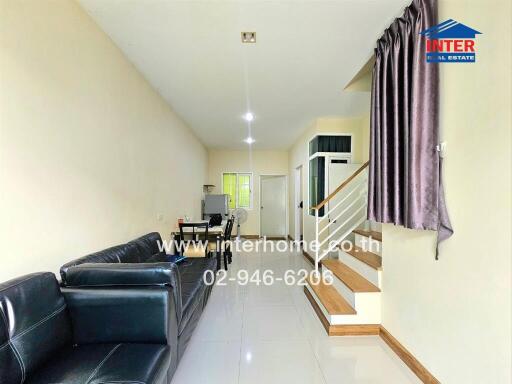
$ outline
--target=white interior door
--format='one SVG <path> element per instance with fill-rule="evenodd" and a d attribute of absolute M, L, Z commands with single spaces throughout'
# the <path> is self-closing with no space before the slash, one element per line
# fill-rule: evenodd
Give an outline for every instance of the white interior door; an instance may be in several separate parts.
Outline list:
<path fill-rule="evenodd" d="M 294 240 L 298 241 L 302 240 L 303 222 L 303 203 L 302 180 L 302 166 L 295 169 L 295 202 L 294 206 L 295 214 L 295 227 Z"/>
<path fill-rule="evenodd" d="M 260 181 L 261 185 L 260 194 L 260 210 L 261 236 L 274 237 L 286 237 L 286 176 L 261 176 Z"/>
<path fill-rule="evenodd" d="M 299 205 L 300 203 L 299 228 L 300 235 L 299 238 L 301 242 L 303 239 L 304 217 L 304 197 L 303 182 L 304 184 L 303 177 L 303 169 L 301 165 L 300 170 L 300 187 L 299 185 L 300 191 L 300 200 Z"/>
<path fill-rule="evenodd" d="M 342 218 L 337 218 L 337 216 L 349 206 L 359 195 L 354 193 L 335 209 L 336 206 L 343 198 L 347 196 L 355 185 L 349 185 L 341 191 L 329 202 L 328 207 L 329 210 L 334 209 L 332 212 L 329 212 L 329 219 L 330 223 L 329 233 L 332 233 L 337 230 L 336 235 L 333 236 L 333 240 L 342 235 L 344 230 L 342 229 L 336 230 L 343 224 L 343 219 L 353 214 L 359 205 L 357 204 L 350 208 L 344 213 Z M 330 157 L 328 160 L 328 193 L 330 194 L 356 171 L 362 164 L 358 164 L 350 163 L 350 158 L 336 157 Z M 353 182 L 357 182 L 356 178 Z"/>

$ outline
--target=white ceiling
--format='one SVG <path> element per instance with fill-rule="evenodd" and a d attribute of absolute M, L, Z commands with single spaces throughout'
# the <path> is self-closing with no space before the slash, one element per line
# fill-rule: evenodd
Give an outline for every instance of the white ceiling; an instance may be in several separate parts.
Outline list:
<path fill-rule="evenodd" d="M 374 43 L 395 16 L 400 14 L 409 0 L 249 1 L 79 0 L 81 4 L 181 117 L 188 123 L 208 148 L 247 148 L 243 141 L 248 135 L 247 123 L 240 117 L 249 109 L 254 113 L 255 119 L 252 125 L 252 135 L 256 141 L 254 148 L 287 149 L 314 118 L 329 116 L 359 116 L 369 109 L 369 93 L 343 92 L 343 88 L 366 62 L 373 52 Z M 257 31 L 257 44 L 241 44 L 241 31 Z"/>

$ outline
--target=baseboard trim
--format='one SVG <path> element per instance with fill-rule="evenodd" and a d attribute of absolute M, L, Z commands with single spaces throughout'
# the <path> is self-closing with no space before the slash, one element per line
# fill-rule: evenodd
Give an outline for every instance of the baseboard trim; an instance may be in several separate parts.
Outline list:
<path fill-rule="evenodd" d="M 379 335 L 383 340 L 393 351 L 424 384 L 440 384 L 440 381 L 435 378 L 409 351 L 380 324 L 341 325 L 330 325 L 326 317 L 308 289 L 304 287 L 305 294 L 329 336 L 347 336 L 370 335 Z"/>
<path fill-rule="evenodd" d="M 289 235 L 287 235 L 288 240 L 293 241 L 295 240 Z"/>
<path fill-rule="evenodd" d="M 286 240 L 286 237 L 282 236 L 267 236 L 266 239 L 268 240 L 275 241 L 282 240 Z"/>
<path fill-rule="evenodd" d="M 304 257 L 314 266 L 315 265 L 315 261 L 313 257 L 307 252 L 304 249 L 302 252 Z"/>
<path fill-rule="evenodd" d="M 435 378 L 408 350 L 381 325 L 379 334 L 380 336 L 403 362 L 408 366 L 423 383 L 430 384 L 440 384 L 440 381 Z"/>
<path fill-rule="evenodd" d="M 240 237 L 247 239 L 258 239 L 261 237 L 258 235 L 252 235 L 248 234 L 250 235 L 240 235 Z"/>

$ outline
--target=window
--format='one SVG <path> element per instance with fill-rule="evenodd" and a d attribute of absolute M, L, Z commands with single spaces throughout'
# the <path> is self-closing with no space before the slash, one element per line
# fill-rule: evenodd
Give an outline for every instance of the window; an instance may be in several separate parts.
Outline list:
<path fill-rule="evenodd" d="M 325 195 L 325 157 L 316 157 L 310 160 L 309 177 L 309 185 L 310 207 L 316 206 L 318 204 L 324 199 Z M 319 216 L 324 216 L 324 208 L 322 207 L 319 211 Z M 310 208 L 310 214 L 314 216 L 314 210 Z"/>
<path fill-rule="evenodd" d="M 309 146 L 309 155 L 311 156 L 318 152 L 326 152 L 347 153 L 351 152 L 351 144 L 352 139 L 350 135 L 320 135 L 315 137 L 310 141 Z"/>
<path fill-rule="evenodd" d="M 223 193 L 229 195 L 229 209 L 241 208 L 252 209 L 252 173 L 223 173 L 222 187 Z"/>
<path fill-rule="evenodd" d="M 312 138 L 309 142 L 309 214 L 314 216 L 315 212 L 312 208 L 322 202 L 329 192 L 327 184 L 330 169 L 329 164 L 350 163 L 351 161 L 352 138 L 351 134 L 327 134 L 325 135 L 318 135 Z M 324 217 L 324 206 L 319 211 L 319 216 Z"/>

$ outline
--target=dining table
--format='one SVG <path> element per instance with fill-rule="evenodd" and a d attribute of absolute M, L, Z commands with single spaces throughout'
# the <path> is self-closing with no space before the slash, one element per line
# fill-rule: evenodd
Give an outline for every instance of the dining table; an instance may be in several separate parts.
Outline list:
<path fill-rule="evenodd" d="M 213 226 L 208 228 L 208 240 L 213 241 L 222 240 L 224 234 L 224 230 L 226 223 L 224 220 L 221 225 Z M 173 244 L 173 248 L 175 247 L 175 245 L 181 241 L 181 235 L 179 227 L 177 227 L 170 233 L 174 240 Z M 183 227 L 183 233 L 185 234 L 194 232 L 197 234 L 204 232 L 204 228 L 195 228 L 193 229 L 189 227 Z M 209 222 L 207 221 L 191 221 L 186 224 L 196 223 L 201 224 Z M 174 253 L 175 249 L 173 249 L 173 251 Z"/>

